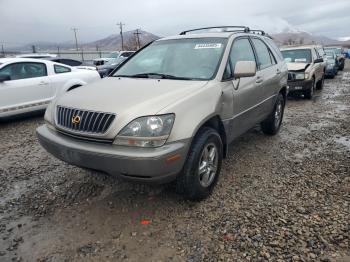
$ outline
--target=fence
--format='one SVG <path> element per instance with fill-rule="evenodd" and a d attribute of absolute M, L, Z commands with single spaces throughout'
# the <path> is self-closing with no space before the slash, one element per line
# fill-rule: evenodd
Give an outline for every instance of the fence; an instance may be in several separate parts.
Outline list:
<path fill-rule="evenodd" d="M 54 51 L 40 52 L 41 53 L 45 53 L 54 54 L 60 57 L 68 58 L 78 60 L 85 61 L 89 62 L 96 58 L 101 58 L 114 51 L 101 50 L 97 51 L 81 50 L 76 51 L 76 50 L 58 50 Z M 13 57 L 17 55 L 21 55 L 30 54 L 27 52 L 3 52 L 5 53 L 0 53 L 0 57 L 4 56 L 7 57 Z"/>

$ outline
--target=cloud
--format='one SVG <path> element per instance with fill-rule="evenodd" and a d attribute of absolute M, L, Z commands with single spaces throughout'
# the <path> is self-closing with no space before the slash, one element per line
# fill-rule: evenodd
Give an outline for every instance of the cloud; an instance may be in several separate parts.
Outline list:
<path fill-rule="evenodd" d="M 272 33 L 284 31 L 302 30 L 334 37 L 340 37 L 349 35 L 350 17 L 348 13 L 350 9 L 350 0 L 331 1 L 325 0 L 310 0 L 306 1 L 276 0 L 227 0 L 215 1 L 204 0 L 198 1 L 176 0 L 102 0 L 98 1 L 92 0 L 62 0 L 58 1 L 36 0 L 31 1 L 15 0 L 0 0 L 0 42 L 25 43 L 38 40 L 45 41 L 65 42 L 73 39 L 72 27 L 79 27 L 78 36 L 80 41 L 89 41 L 98 39 L 118 32 L 117 22 L 122 21 L 126 24 L 124 30 L 130 30 L 138 28 L 164 36 L 178 33 L 183 30 L 195 27 L 218 25 L 246 25 Z"/>

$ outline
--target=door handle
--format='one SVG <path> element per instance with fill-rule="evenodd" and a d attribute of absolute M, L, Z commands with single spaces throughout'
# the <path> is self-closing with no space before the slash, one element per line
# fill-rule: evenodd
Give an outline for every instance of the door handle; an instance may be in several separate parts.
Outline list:
<path fill-rule="evenodd" d="M 48 83 L 49 82 L 42 81 L 38 83 L 40 84 L 38 85 L 47 85 Z"/>
<path fill-rule="evenodd" d="M 263 78 L 261 76 L 257 76 L 256 80 L 256 84 L 257 82 L 258 84 L 263 82 Z"/>

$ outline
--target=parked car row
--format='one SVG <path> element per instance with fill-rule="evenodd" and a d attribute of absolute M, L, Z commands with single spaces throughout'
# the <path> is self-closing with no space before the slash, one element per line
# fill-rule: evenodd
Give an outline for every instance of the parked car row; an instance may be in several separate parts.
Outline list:
<path fill-rule="evenodd" d="M 23 98 L 30 100 L 29 106 L 37 105 L 45 107 L 51 99 L 45 114 L 45 124 L 36 130 L 40 144 L 50 153 L 61 160 L 80 167 L 98 170 L 133 181 L 160 183 L 176 181 L 176 187 L 187 199 L 198 200 L 205 198 L 211 193 L 219 177 L 222 163 L 231 142 L 258 124 L 266 135 L 278 134 L 283 121 L 284 110 L 288 93 L 300 93 L 310 100 L 316 88 L 322 90 L 325 74 L 333 72 L 337 57 L 335 53 L 316 45 L 278 48 L 271 37 L 261 30 L 253 30 L 247 27 L 225 26 L 201 28 L 184 31 L 179 35 L 156 40 L 135 53 L 118 52 L 117 57 L 97 62 L 98 71 L 74 68 L 46 60 L 0 60 L 0 107 L 0 112 L 15 112 L 28 101 L 14 101 L 23 91 Z M 11 91 L 10 85 L 14 85 L 17 81 L 36 81 L 31 89 Z M 30 96 L 39 93 L 46 94 L 38 98 Z M 46 90 L 40 84 L 53 85 Z M 88 84 L 80 89 L 74 87 Z"/>
<path fill-rule="evenodd" d="M 325 77 L 334 78 L 338 71 L 339 70 L 343 70 L 345 57 L 342 54 L 342 47 L 328 47 L 324 48 L 318 45 L 311 45 L 305 46 L 296 46 L 282 47 L 281 52 L 287 64 L 289 72 L 288 75 L 288 79 L 289 93 L 296 93 L 303 94 L 305 98 L 312 99 L 315 89 L 322 89 L 323 87 Z"/>

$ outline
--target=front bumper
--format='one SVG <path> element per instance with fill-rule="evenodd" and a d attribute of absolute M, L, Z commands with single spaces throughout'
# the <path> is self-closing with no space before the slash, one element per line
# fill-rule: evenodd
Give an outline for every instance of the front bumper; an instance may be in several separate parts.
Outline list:
<path fill-rule="evenodd" d="M 107 144 L 82 140 L 70 137 L 48 128 L 46 124 L 37 128 L 36 132 L 40 143 L 49 153 L 62 160 L 76 166 L 102 171 L 112 175 L 116 175 L 129 180 L 147 182 L 162 183 L 169 182 L 175 179 L 177 174 L 181 171 L 187 156 L 189 140 L 185 140 L 167 144 L 161 147 L 155 148 L 139 148 L 118 146 L 111 144 Z"/>
<path fill-rule="evenodd" d="M 296 92 L 304 91 L 309 90 L 312 88 L 312 80 L 298 80 L 294 81 L 288 81 L 289 93 Z"/>

